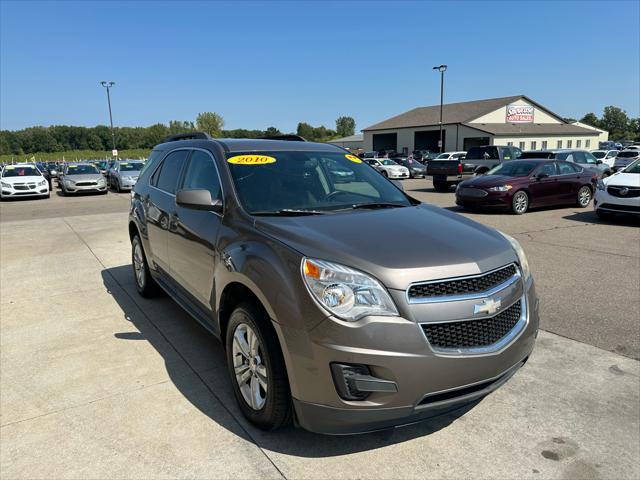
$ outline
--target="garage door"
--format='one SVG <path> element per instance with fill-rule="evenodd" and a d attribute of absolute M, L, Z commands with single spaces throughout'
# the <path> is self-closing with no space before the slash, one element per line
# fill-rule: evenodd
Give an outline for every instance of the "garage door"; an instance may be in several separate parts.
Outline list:
<path fill-rule="evenodd" d="M 439 134 L 439 129 L 434 131 L 419 131 L 415 132 L 414 137 L 414 150 L 429 150 L 433 152 L 441 151 L 438 146 Z M 447 131 L 443 130 L 443 144 L 446 145 L 446 132 Z"/>
<path fill-rule="evenodd" d="M 385 134 L 373 134 L 373 150 L 376 151 L 386 150 L 390 150 L 397 151 L 397 133 L 389 133 Z"/>

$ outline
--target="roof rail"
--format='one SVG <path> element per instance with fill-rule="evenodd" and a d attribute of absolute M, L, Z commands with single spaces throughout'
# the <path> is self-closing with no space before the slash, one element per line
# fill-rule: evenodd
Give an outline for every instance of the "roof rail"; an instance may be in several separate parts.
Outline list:
<path fill-rule="evenodd" d="M 180 133 L 164 138 L 163 143 L 181 140 L 188 140 L 195 139 L 210 140 L 212 137 L 208 134 L 204 132 L 188 132 L 184 133 Z"/>
<path fill-rule="evenodd" d="M 260 137 L 260 139 L 271 140 L 292 141 L 299 141 L 306 142 L 307 140 L 303 137 L 298 135 L 290 134 L 285 134 L 283 135 L 277 135 L 265 137 Z"/>

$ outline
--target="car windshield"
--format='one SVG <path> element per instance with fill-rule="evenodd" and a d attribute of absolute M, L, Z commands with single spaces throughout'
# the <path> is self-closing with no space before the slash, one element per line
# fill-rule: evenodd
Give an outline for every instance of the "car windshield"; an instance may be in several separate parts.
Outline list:
<path fill-rule="evenodd" d="M 481 159 L 500 159 L 498 149 L 494 146 L 488 146 L 486 147 L 473 147 L 469 149 L 466 155 L 466 160 Z"/>
<path fill-rule="evenodd" d="M 487 172 L 487 175 L 499 175 L 517 177 L 525 177 L 530 175 L 537 165 L 537 162 L 527 162 L 515 161 L 513 162 L 508 162 L 500 164 L 495 167 Z"/>
<path fill-rule="evenodd" d="M 554 155 L 553 152 L 537 151 L 527 151 L 522 153 L 519 159 L 548 159 L 553 158 Z"/>
<path fill-rule="evenodd" d="M 640 153 L 640 151 L 636 151 L 634 150 L 632 151 L 625 151 L 618 153 L 617 158 L 632 158 L 637 157 Z"/>
<path fill-rule="evenodd" d="M 385 165 L 391 166 L 392 165 L 396 165 L 398 164 L 394 161 L 389 159 L 386 159 L 381 161 L 382 164 Z"/>
<path fill-rule="evenodd" d="M 442 153 L 435 158 L 438 159 L 448 159 L 450 155 L 449 153 Z"/>
<path fill-rule="evenodd" d="M 120 163 L 120 171 L 140 171 L 142 167 L 142 163 L 137 162 L 135 163 Z"/>
<path fill-rule="evenodd" d="M 95 165 L 89 164 L 80 164 L 76 165 L 68 165 L 66 172 L 67 175 L 94 174 L 99 173 Z"/>
<path fill-rule="evenodd" d="M 237 193 L 244 208 L 251 214 L 279 214 L 312 212 L 323 213 L 361 206 L 410 206 L 411 202 L 401 190 L 355 156 L 338 152 L 313 152 L 278 151 L 266 152 L 227 153 L 227 162 Z M 337 163 L 344 170 L 352 173 L 337 179 L 331 171 Z"/>
<path fill-rule="evenodd" d="M 594 152 L 590 152 L 598 159 L 601 159 L 605 157 L 606 156 L 606 152 L 602 151 L 592 151 Z"/>
<path fill-rule="evenodd" d="M 41 174 L 38 169 L 32 166 L 19 166 L 7 165 L 2 171 L 2 178 L 12 177 L 33 176 L 40 176 Z"/>
<path fill-rule="evenodd" d="M 638 160 L 632 163 L 623 170 L 624 173 L 629 173 L 640 174 L 640 160 Z"/>

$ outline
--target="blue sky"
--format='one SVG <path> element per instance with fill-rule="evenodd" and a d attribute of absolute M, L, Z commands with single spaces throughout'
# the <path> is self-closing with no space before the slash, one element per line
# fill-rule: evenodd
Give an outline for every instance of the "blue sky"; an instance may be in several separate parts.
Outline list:
<path fill-rule="evenodd" d="M 0 7 L 0 128 L 17 129 L 34 125 L 70 124 L 91 126 L 108 123 L 105 94 L 98 81 L 115 80 L 112 99 L 115 125 L 144 126 L 173 119 L 194 120 L 199 111 L 216 111 L 224 116 L 227 128 L 265 128 L 271 125 L 290 132 L 301 121 L 333 127 L 339 114 L 354 116 L 359 129 L 417 106 L 439 103 L 439 76 L 431 67 L 446 62 L 445 103 L 524 93 L 563 116 L 579 117 L 590 110 L 600 114 L 605 105 L 618 105 L 635 117 L 640 111 L 639 2 L 460 2 L 153 2 L 13 2 L 2 0 Z"/>

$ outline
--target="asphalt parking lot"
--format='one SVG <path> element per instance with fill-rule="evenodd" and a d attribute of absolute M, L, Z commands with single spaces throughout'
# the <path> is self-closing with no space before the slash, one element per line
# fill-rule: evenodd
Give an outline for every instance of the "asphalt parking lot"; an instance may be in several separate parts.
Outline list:
<path fill-rule="evenodd" d="M 628 218 L 604 224 L 590 209 L 561 208 L 533 211 L 523 216 L 494 213 L 463 213 L 516 237 L 526 249 L 542 303 L 541 332 L 531 360 L 503 388 L 471 407 L 417 425 L 362 436 L 326 437 L 291 428 L 273 433 L 260 432 L 244 420 L 235 404 L 220 344 L 168 298 L 145 300 L 136 295 L 130 264 L 130 248 L 126 225 L 129 195 L 110 193 L 106 196 L 61 197 L 53 193 L 51 199 L 0 203 L 0 477 L 4 479 L 31 478 L 520 478 L 640 478 L 640 221 Z M 436 193 L 428 180 L 407 180 L 404 188 L 421 200 L 457 211 L 453 193 Z M 406 239 L 410 248 L 422 248 L 417 239 Z"/>

